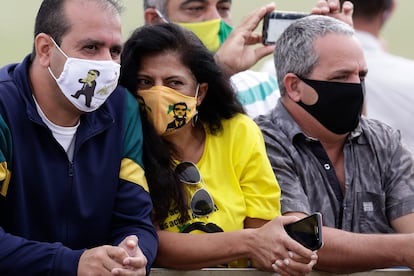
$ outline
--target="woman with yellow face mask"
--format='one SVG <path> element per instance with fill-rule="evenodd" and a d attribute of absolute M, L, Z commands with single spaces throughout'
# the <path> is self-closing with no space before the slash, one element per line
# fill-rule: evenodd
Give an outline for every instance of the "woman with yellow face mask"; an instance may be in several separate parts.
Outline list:
<path fill-rule="evenodd" d="M 275 76 L 267 73 L 257 72 L 249 69 L 262 58 L 273 52 L 273 46 L 262 46 L 260 37 L 254 31 L 265 14 L 276 8 L 273 3 L 256 10 L 246 17 L 242 23 L 233 30 L 231 19 L 231 0 L 211 0 L 201 1 L 167 0 L 144 0 L 144 14 L 146 24 L 157 24 L 163 22 L 169 22 L 178 24 L 194 32 L 207 48 L 215 54 L 215 58 L 225 71 L 229 75 L 237 97 L 245 109 L 248 116 L 252 117 L 269 112 L 276 104 L 279 97 L 278 83 Z M 233 39 L 228 39 L 231 34 Z"/>
<path fill-rule="evenodd" d="M 276 272 L 284 275 L 291 274 L 301 275 L 310 272 L 317 259 L 316 253 L 312 252 L 290 238 L 283 229 L 283 225 L 297 218 L 280 216 L 280 189 L 266 154 L 262 135 L 256 124 L 245 114 L 233 91 L 229 80 L 215 62 L 211 53 L 193 33 L 175 24 L 159 24 L 138 28 L 126 42 L 122 56 L 120 82 L 138 98 L 142 108 L 144 143 L 144 165 L 154 207 L 153 220 L 158 230 L 159 244 L 156 265 L 176 269 L 198 269 L 217 266 L 238 267 L 253 266 L 263 270 Z M 295 261 L 292 254 L 303 256 L 303 263 Z"/>

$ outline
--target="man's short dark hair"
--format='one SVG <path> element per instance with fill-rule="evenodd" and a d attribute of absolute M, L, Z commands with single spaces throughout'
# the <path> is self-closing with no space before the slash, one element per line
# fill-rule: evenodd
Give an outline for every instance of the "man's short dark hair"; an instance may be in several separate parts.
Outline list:
<path fill-rule="evenodd" d="M 51 36 L 59 46 L 61 44 L 62 38 L 70 29 L 70 25 L 65 14 L 64 8 L 65 0 L 43 0 L 37 14 L 35 22 L 34 33 L 34 37 L 41 33 L 45 33 Z M 98 3 L 104 8 L 112 8 L 119 14 L 122 12 L 123 8 L 119 0 L 92 0 Z M 35 55 L 35 50 L 33 46 L 32 56 L 32 60 Z"/>

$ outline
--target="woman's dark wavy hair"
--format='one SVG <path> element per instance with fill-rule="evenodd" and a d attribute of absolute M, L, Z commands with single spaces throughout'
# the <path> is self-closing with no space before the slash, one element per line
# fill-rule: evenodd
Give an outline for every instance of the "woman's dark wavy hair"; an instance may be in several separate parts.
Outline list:
<path fill-rule="evenodd" d="M 239 113 L 244 113 L 243 107 L 238 101 L 228 78 L 216 63 L 212 54 L 192 32 L 172 23 L 164 23 L 155 25 L 146 25 L 135 30 L 126 42 L 121 57 L 121 69 L 120 84 L 124 86 L 135 96 L 138 82 L 137 75 L 143 58 L 169 52 L 177 54 L 183 64 L 191 70 L 198 83 L 208 83 L 208 90 L 204 99 L 198 109 L 198 119 L 207 125 L 208 131 L 215 135 L 222 131 L 221 120 L 230 118 Z M 147 117 L 143 113 L 144 146 L 144 162 L 146 174 L 154 207 L 154 220 L 160 224 L 168 215 L 169 208 L 172 204 L 176 204 L 180 211 L 180 217 L 183 222 L 189 218 L 187 201 L 183 187 L 174 174 L 171 155 L 172 147 L 157 134 L 151 123 L 144 119 Z"/>

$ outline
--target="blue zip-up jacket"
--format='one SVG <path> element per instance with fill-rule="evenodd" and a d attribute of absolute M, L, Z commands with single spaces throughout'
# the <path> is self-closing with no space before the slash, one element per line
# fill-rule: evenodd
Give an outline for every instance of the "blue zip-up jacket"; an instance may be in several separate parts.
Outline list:
<path fill-rule="evenodd" d="M 139 246 L 148 260 L 147 273 L 155 257 L 158 243 L 156 232 L 151 221 L 152 205 L 142 165 L 142 136 L 141 121 L 138 104 L 125 88 L 118 87 L 101 107 L 96 111 L 83 115 L 77 131 L 73 160 L 70 162 L 65 151 L 53 136 L 38 114 L 28 78 L 29 56 L 21 63 L 7 66 L 0 70 L 0 275 L 76 275 L 80 256 L 86 249 L 106 244 L 117 245 L 127 236 L 134 234 L 138 236 Z"/>

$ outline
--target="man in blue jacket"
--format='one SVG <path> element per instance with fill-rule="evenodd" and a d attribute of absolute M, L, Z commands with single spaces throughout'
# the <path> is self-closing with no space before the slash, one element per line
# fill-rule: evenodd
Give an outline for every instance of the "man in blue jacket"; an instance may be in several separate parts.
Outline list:
<path fill-rule="evenodd" d="M 137 103 L 124 88 L 117 86 L 122 39 L 120 13 L 120 8 L 116 0 L 43 0 L 36 19 L 33 52 L 19 64 L 8 65 L 0 70 L 0 275 L 146 275 L 155 257 L 158 241 L 151 220 L 152 205 L 142 167 L 142 139 L 140 115 Z M 82 94 L 78 98 L 70 96 L 83 87 L 78 79 L 84 78 L 91 69 L 96 73 L 94 94 L 88 102 Z"/>

